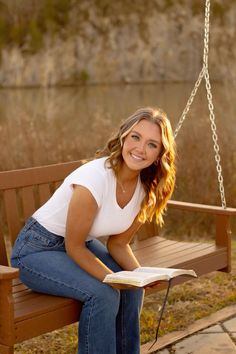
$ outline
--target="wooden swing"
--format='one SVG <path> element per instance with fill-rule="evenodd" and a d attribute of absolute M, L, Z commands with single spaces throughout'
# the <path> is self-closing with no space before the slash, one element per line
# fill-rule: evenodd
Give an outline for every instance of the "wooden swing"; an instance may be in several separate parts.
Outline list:
<path fill-rule="evenodd" d="M 18 269 L 10 267 L 9 259 L 12 245 L 25 221 L 38 207 L 48 200 L 54 191 L 68 174 L 81 165 L 81 160 L 59 164 L 4 172 L 0 172 L 0 195 L 1 199 L 0 210 L 0 339 L 0 354 L 9 354 L 14 352 L 14 344 L 78 321 L 80 316 L 82 304 L 71 299 L 36 293 L 20 282 Z M 176 136 L 184 120 L 203 77 L 205 78 L 216 159 L 217 170 L 221 197 L 222 207 L 181 202 L 172 200 L 168 202 L 168 207 L 183 210 L 210 214 L 215 217 L 215 230 L 214 243 L 198 242 L 180 242 L 166 239 L 157 235 L 154 223 L 143 226 L 132 246 L 135 254 L 142 265 L 166 267 L 191 268 L 195 270 L 199 276 L 217 270 L 229 272 L 231 267 L 230 216 L 236 215 L 236 209 L 226 207 L 220 161 L 219 149 L 215 125 L 211 91 L 208 70 L 208 47 L 209 25 L 209 13 L 210 1 L 206 0 L 204 61 L 202 69 L 182 115 L 174 136 Z M 183 276 L 181 283 L 185 280 Z"/>
<path fill-rule="evenodd" d="M 145 254 L 140 252 L 140 260 L 143 264 L 147 263 L 154 266 L 188 268 L 193 267 L 199 275 L 207 273 L 216 270 L 230 272 L 231 268 L 231 240 L 230 217 L 236 214 L 236 208 L 227 208 L 225 196 L 220 156 L 212 95 L 208 67 L 210 4 L 210 0 L 206 0 L 205 5 L 204 45 L 203 58 L 203 64 L 199 75 L 178 123 L 174 135 L 176 138 L 189 111 L 203 78 L 205 79 L 205 84 L 206 88 L 213 143 L 215 154 L 215 158 L 221 202 L 221 207 L 183 202 L 171 200 L 168 203 L 168 207 L 191 212 L 197 212 L 211 214 L 215 216 L 215 227 L 214 244 L 206 243 L 178 242 L 168 240 L 155 236 L 156 243 L 153 238 L 146 241 L 150 253 L 146 250 Z M 156 234 L 155 224 L 151 224 L 147 232 L 147 226 L 143 234 L 151 236 Z M 149 260 L 146 259 L 147 254 L 151 254 Z M 135 244 L 134 249 L 139 248 Z M 152 257 L 155 253 L 156 258 Z M 143 248 L 144 242 L 141 243 Z"/>

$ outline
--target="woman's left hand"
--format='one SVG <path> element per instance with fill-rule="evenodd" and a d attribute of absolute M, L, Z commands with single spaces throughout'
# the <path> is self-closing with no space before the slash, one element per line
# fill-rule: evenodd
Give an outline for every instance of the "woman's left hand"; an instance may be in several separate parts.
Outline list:
<path fill-rule="evenodd" d="M 114 288 L 119 290 L 132 289 L 137 289 L 138 287 L 132 285 L 126 284 L 110 283 L 109 285 Z"/>
<path fill-rule="evenodd" d="M 144 287 L 145 291 L 146 290 L 154 289 L 152 290 L 157 289 L 158 289 L 160 284 L 162 283 L 159 281 L 157 282 L 156 282 L 149 284 L 145 286 Z"/>

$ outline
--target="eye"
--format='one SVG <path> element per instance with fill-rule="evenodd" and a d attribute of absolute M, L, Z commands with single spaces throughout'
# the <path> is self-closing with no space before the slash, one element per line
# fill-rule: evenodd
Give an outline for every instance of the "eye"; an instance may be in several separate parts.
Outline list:
<path fill-rule="evenodd" d="M 156 149 L 157 147 L 158 146 L 154 143 L 151 142 L 147 145 L 151 148 Z"/>
<path fill-rule="evenodd" d="M 139 140 L 139 136 L 135 134 L 132 134 L 131 137 L 133 140 L 138 141 Z"/>

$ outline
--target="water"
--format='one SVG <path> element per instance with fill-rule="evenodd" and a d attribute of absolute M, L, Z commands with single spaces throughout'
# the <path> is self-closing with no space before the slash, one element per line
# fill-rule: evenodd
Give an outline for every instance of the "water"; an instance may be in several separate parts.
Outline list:
<path fill-rule="evenodd" d="M 110 134 L 119 124 L 120 120 L 133 113 L 137 108 L 145 106 L 158 106 L 164 109 L 175 127 L 193 87 L 191 83 L 170 83 L 166 84 L 157 84 L 72 87 L 44 89 L 9 89 L 0 91 L 1 171 L 73 160 L 92 156 L 97 149 L 103 145 Z M 214 157 L 214 153 L 204 86 L 201 86 L 188 117 L 177 138 L 178 152 L 178 174 L 175 198 L 181 200 L 220 205 L 220 201 Z M 236 152 L 235 95 L 236 89 L 226 82 L 225 84 L 213 84 L 213 97 L 222 163 L 227 205 L 236 207 Z"/>

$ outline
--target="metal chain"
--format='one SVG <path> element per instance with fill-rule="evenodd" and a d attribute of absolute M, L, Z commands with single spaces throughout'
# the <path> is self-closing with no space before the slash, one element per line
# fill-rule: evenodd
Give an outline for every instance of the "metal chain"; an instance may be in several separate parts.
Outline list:
<path fill-rule="evenodd" d="M 189 98 L 182 114 L 180 118 L 176 128 L 174 132 L 174 137 L 176 138 L 180 129 L 181 129 L 183 123 L 189 110 L 194 99 L 201 82 L 205 72 L 205 67 L 202 67 L 201 71 L 198 78 L 196 82 Z"/>
<path fill-rule="evenodd" d="M 185 108 L 181 116 L 174 133 L 174 137 L 176 138 L 180 129 L 181 129 L 183 123 L 195 97 L 198 89 L 204 76 L 205 79 L 205 85 L 207 93 L 208 106 L 209 110 L 209 117 L 211 124 L 212 135 L 214 151 L 215 151 L 215 156 L 216 168 L 222 207 L 226 209 L 226 203 L 222 172 L 221 161 L 219 149 L 218 138 L 215 121 L 215 118 L 213 102 L 209 75 L 208 66 L 209 39 L 210 11 L 210 0 L 206 0 L 205 5 L 205 15 L 204 38 L 204 45 L 203 62 L 203 66 L 196 82 L 188 100 Z"/>

